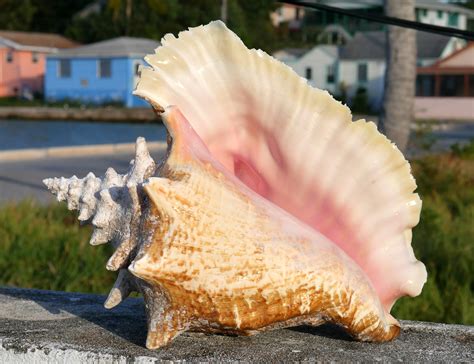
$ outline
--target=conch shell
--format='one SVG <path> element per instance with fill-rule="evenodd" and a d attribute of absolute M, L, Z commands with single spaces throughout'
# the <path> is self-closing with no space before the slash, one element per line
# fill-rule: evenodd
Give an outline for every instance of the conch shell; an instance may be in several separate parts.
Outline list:
<path fill-rule="evenodd" d="M 399 323 L 389 314 L 393 303 L 401 296 L 419 294 L 426 279 L 425 266 L 415 258 L 411 245 L 411 228 L 418 223 L 421 205 L 409 165 L 397 148 L 378 132 L 374 124 L 363 120 L 352 122 L 349 109 L 332 98 L 327 92 L 312 88 L 289 68 L 259 50 L 250 50 L 220 21 L 181 32 L 178 38 L 166 34 L 156 53 L 145 58 L 152 68 L 143 68 L 135 93 L 149 101 L 161 115 L 170 134 L 167 156 L 157 167 L 148 153 L 144 139 L 137 139 L 136 157 L 128 173 L 121 175 L 110 169 L 102 180 L 90 174 L 83 179 L 50 179 L 43 181 L 59 200 L 68 200 L 68 208 L 80 210 L 79 220 L 90 222 L 95 228 L 91 243 L 98 244 L 111 241 L 116 249 L 106 268 L 119 271 L 119 277 L 106 302 L 106 307 L 113 307 L 135 289 L 144 295 L 148 320 L 147 348 L 160 348 L 185 330 L 247 335 L 270 329 L 304 324 L 315 325 L 330 321 L 342 326 L 357 339 L 368 341 L 388 341 L 399 335 Z"/>

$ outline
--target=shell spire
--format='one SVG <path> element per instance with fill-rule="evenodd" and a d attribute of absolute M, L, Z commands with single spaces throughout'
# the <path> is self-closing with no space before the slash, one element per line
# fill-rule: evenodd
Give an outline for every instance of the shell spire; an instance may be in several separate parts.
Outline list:
<path fill-rule="evenodd" d="M 112 307 L 117 304 L 133 290 L 135 286 L 126 270 L 126 266 L 130 259 L 130 254 L 137 244 L 139 238 L 136 232 L 144 205 L 139 201 L 143 200 L 141 183 L 155 173 L 156 165 L 147 148 L 145 139 L 140 137 L 136 142 L 135 159 L 131 161 L 129 171 L 122 175 L 117 173 L 112 167 L 108 169 L 103 178 L 98 178 L 92 173 L 81 179 L 74 176 L 70 178 L 49 178 L 42 181 L 51 192 L 57 196 L 58 201 L 66 201 L 69 210 L 79 210 L 79 220 L 92 224 L 93 232 L 90 242 L 91 246 L 110 242 L 116 250 L 106 265 L 107 269 L 115 271 L 120 270 L 119 275 L 106 303 L 106 307 Z"/>

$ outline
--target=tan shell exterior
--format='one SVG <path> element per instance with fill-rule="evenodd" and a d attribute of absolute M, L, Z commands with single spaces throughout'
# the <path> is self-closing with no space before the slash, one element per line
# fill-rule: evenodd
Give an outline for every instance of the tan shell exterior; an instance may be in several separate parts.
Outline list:
<path fill-rule="evenodd" d="M 362 271 L 343 253 L 322 236 L 307 228 L 285 212 L 262 200 L 256 201 L 253 193 L 218 170 L 212 163 L 205 163 L 195 159 L 194 150 L 190 150 L 186 141 L 179 138 L 183 133 L 177 130 L 183 122 L 177 122 L 180 113 L 175 110 L 166 114 L 167 126 L 174 134 L 172 151 L 158 178 L 150 178 L 144 188 L 152 202 L 152 215 L 160 221 L 149 244 L 143 248 L 129 270 L 152 286 L 164 291 L 167 301 L 162 317 L 151 330 L 154 334 L 148 337 L 147 346 L 153 348 L 162 346 L 182 331 L 192 329 L 248 335 L 270 328 L 306 323 L 315 325 L 327 321 L 333 321 L 347 328 L 349 332 L 360 340 L 385 341 L 394 338 L 399 332 L 398 322 L 384 312 L 373 289 Z"/>

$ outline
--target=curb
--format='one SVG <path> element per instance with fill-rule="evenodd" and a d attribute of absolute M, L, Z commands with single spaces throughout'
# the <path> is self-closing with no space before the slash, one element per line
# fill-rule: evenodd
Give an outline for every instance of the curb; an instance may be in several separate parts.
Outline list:
<path fill-rule="evenodd" d="M 0 162 L 8 161 L 29 160 L 47 158 L 74 157 L 78 157 L 90 155 L 101 155 L 117 153 L 133 153 L 135 150 L 136 143 L 119 143 L 117 144 L 112 144 L 90 145 L 85 146 L 63 147 L 40 148 L 32 149 L 24 149 L 0 151 Z M 148 142 L 147 146 L 149 150 L 158 152 L 167 150 L 167 142 Z"/>

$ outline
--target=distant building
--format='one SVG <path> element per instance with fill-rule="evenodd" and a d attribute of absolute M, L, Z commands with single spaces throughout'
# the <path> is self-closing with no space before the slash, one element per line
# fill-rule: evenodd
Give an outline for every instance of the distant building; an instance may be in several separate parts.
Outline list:
<path fill-rule="evenodd" d="M 345 46 L 323 45 L 318 45 L 311 49 L 300 49 L 288 48 L 277 51 L 272 55 L 289 66 L 302 77 L 306 78 L 309 84 L 315 87 L 327 90 L 336 96 L 345 95 L 345 101 L 351 105 L 354 97 L 358 90 L 362 90 L 367 96 L 369 106 L 374 112 L 380 109 L 383 97 L 386 62 L 385 58 L 386 46 L 386 35 L 384 31 L 372 31 L 370 32 L 358 32 Z M 419 67 L 431 65 L 464 47 L 465 41 L 456 38 L 452 38 L 424 32 L 417 32 L 417 63 Z"/>
<path fill-rule="evenodd" d="M 383 30 L 387 27 L 384 24 L 325 11 L 320 11 L 316 10 L 311 12 L 306 12 L 306 16 L 303 20 L 305 26 L 315 26 L 321 29 L 322 39 L 330 44 L 340 44 L 347 40 L 347 34 L 353 35 L 357 32 Z M 415 5 L 415 10 L 416 20 L 423 23 L 455 28 L 464 30 L 468 28 L 468 23 L 474 21 L 474 11 L 461 6 L 434 0 L 416 0 Z M 366 0 L 362 1 L 332 0 L 319 0 L 318 3 L 343 9 L 350 10 L 357 13 L 371 15 L 383 15 L 384 11 L 383 6 L 383 0 Z"/>
<path fill-rule="evenodd" d="M 275 27 L 279 27 L 281 24 L 286 23 L 289 29 L 297 29 L 301 28 L 303 18 L 305 14 L 305 11 L 303 7 L 296 6 L 288 4 L 283 4 L 270 14 L 271 21 Z"/>
<path fill-rule="evenodd" d="M 359 88 L 366 90 L 370 107 L 375 111 L 380 109 L 382 101 L 384 88 L 384 82 L 386 63 L 385 59 L 386 45 L 386 34 L 382 31 L 356 33 L 353 39 L 341 48 L 339 57 L 338 74 L 338 81 L 339 85 L 344 87 L 350 102 Z M 417 32 L 417 62 L 419 66 L 424 66 L 432 64 L 438 60 L 447 56 L 464 46 L 465 42 L 456 38 L 451 38 L 430 33 L 422 32 Z"/>
<path fill-rule="evenodd" d="M 464 7 L 452 4 L 449 4 L 436 1 L 424 0 L 417 0 L 415 12 L 417 21 L 428 24 L 455 28 L 465 30 L 467 30 L 468 20 L 474 18 L 474 11 Z"/>
<path fill-rule="evenodd" d="M 298 61 L 303 55 L 309 51 L 309 49 L 301 48 L 284 48 L 273 53 L 272 55 L 279 60 L 290 66 L 292 66 L 293 63 Z"/>
<path fill-rule="evenodd" d="M 43 93 L 43 83 L 45 71 L 46 55 L 55 53 L 60 49 L 70 48 L 78 45 L 78 44 L 62 36 L 55 34 L 22 32 L 16 31 L 0 31 L 0 97 L 19 96 L 32 97 L 34 93 Z"/>
<path fill-rule="evenodd" d="M 48 57 L 45 85 L 45 95 L 48 100 L 78 100 L 89 103 L 101 104 L 106 103 L 121 103 L 127 107 L 137 107 L 149 105 L 138 97 L 132 95 L 138 79 L 138 66 L 144 63 L 143 58 L 146 54 L 152 53 L 160 44 L 156 41 L 142 38 L 120 37 L 87 45 L 73 49 L 62 51 Z"/>
<path fill-rule="evenodd" d="M 418 68 L 417 73 L 417 79 L 415 105 L 415 114 L 417 118 L 424 119 L 461 119 L 474 120 L 474 43 L 470 43 L 465 47 L 438 61 L 430 65 Z"/>
<path fill-rule="evenodd" d="M 338 50 L 337 46 L 327 45 L 319 45 L 309 50 L 295 49 L 280 50 L 274 53 L 273 56 L 291 67 L 301 76 L 307 79 L 309 84 L 315 87 L 327 90 L 334 94 L 337 92 L 337 72 Z"/>

